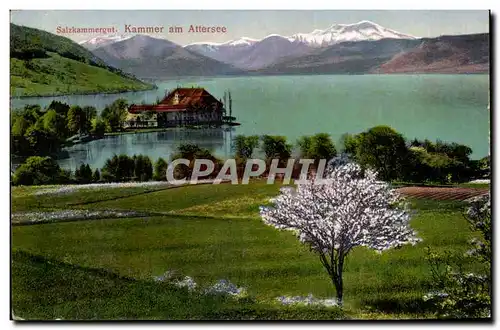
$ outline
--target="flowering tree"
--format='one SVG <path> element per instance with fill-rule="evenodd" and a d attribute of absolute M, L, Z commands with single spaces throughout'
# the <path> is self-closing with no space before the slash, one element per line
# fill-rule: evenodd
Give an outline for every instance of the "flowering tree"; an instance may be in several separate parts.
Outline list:
<path fill-rule="evenodd" d="M 492 234 L 491 225 L 491 201 L 490 194 L 477 197 L 470 200 L 470 204 L 464 214 L 470 225 L 470 229 L 477 234 L 470 242 L 471 248 L 466 252 L 465 256 L 453 255 L 449 252 L 443 255 L 432 251 L 427 247 L 428 258 L 431 268 L 431 272 L 436 291 L 426 294 L 423 298 L 433 304 L 436 310 L 436 315 L 440 318 L 491 318 L 491 313 L 492 273 L 491 262 L 492 252 L 491 238 Z M 474 265 L 474 272 L 465 271 L 461 265 Z M 454 259 L 461 262 L 453 262 Z"/>
<path fill-rule="evenodd" d="M 326 269 L 336 289 L 338 303 L 342 305 L 343 291 L 343 273 L 345 258 L 355 246 L 364 246 L 380 251 L 410 243 L 414 244 L 419 241 L 415 233 L 408 224 L 411 217 L 399 195 L 387 183 L 376 180 L 377 173 L 370 170 L 363 171 L 358 164 L 349 162 L 344 158 L 337 158 L 330 162 L 325 178 L 321 180 L 304 180 L 297 184 L 296 188 L 282 188 L 280 195 L 272 200 L 273 206 L 261 208 L 260 213 L 265 223 L 281 230 L 290 230 L 295 232 L 299 239 L 319 255 L 321 262 Z"/>

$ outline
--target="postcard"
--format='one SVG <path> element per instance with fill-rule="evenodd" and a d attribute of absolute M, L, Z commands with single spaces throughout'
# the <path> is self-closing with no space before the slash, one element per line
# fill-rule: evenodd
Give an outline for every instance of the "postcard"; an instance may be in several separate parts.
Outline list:
<path fill-rule="evenodd" d="M 486 10 L 437 11 L 341 10 L 12 10 L 10 27 L 11 319 L 16 321 L 195 320 L 354 320 L 491 319 L 491 294 L 490 117 L 490 12 Z"/>

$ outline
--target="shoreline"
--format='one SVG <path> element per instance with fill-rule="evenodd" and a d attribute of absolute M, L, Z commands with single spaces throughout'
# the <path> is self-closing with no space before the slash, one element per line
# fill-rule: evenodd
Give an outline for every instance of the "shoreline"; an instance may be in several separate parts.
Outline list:
<path fill-rule="evenodd" d="M 156 90 L 159 88 L 155 85 L 151 85 L 154 87 L 149 88 L 132 90 L 114 91 L 93 92 L 89 92 L 85 93 L 86 92 L 78 93 L 57 93 L 46 95 L 30 95 L 14 96 L 10 96 L 10 100 L 22 99 L 33 98 L 45 98 L 65 96 L 85 96 L 98 95 L 107 94 L 105 95 L 114 94 L 120 94 L 134 92 L 143 92 L 147 91 Z"/>
<path fill-rule="evenodd" d="M 154 81 L 175 81 L 181 79 L 201 79 L 224 78 L 247 77 L 285 76 L 323 76 L 327 75 L 344 76 L 356 76 L 365 75 L 370 76 L 374 75 L 383 76 L 416 75 L 465 75 L 463 76 L 472 75 L 490 75 L 490 71 L 482 72 L 459 72 L 455 73 L 451 72 L 402 72 L 380 73 L 375 72 L 371 73 L 270 73 L 252 72 L 250 71 L 245 74 L 232 74 L 208 76 L 186 76 L 159 78 L 147 78 L 150 79 L 154 79 Z M 134 90 L 112 91 L 77 93 L 57 93 L 46 95 L 33 95 L 11 96 L 9 100 L 33 98 L 44 98 L 66 96 L 84 96 L 97 95 L 120 94 L 132 92 L 142 92 L 154 90 L 159 88 L 157 85 L 153 84 L 154 87 Z"/>

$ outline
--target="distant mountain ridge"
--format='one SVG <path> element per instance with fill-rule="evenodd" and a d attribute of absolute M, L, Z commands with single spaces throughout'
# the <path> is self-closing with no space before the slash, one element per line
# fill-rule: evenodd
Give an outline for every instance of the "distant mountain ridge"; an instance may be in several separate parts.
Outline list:
<path fill-rule="evenodd" d="M 345 42 L 337 44 L 324 48 L 319 48 L 312 52 L 304 56 L 290 58 L 276 63 L 270 66 L 257 70 L 260 74 L 321 74 L 325 73 L 350 74 L 356 74 L 369 73 L 372 69 L 381 65 L 392 59 L 395 55 L 418 46 L 421 42 L 418 40 L 394 39 L 383 39 L 372 41 L 361 41 Z"/>
<path fill-rule="evenodd" d="M 489 70 L 489 54 L 490 50 L 489 39 L 489 34 L 476 34 L 474 35 L 452 36 L 443 36 L 431 39 L 423 39 L 421 43 L 416 47 L 408 50 L 395 56 L 389 61 L 383 64 L 378 68 L 373 71 L 377 73 L 397 73 L 426 72 L 430 73 L 434 72 L 451 73 L 476 73 L 480 72 L 487 73 Z"/>
<path fill-rule="evenodd" d="M 94 54 L 108 63 L 126 72 L 139 77 L 156 78 L 161 78 L 175 76 L 208 76 L 215 75 L 244 73 L 240 70 L 229 64 L 223 63 L 206 56 L 193 52 L 165 39 L 154 38 L 146 35 L 136 35 L 126 39 L 99 47 L 93 50 Z"/>
<path fill-rule="evenodd" d="M 134 35 L 113 35 L 109 36 L 99 36 L 86 40 L 79 42 L 79 46 L 80 45 L 90 50 L 93 50 L 99 47 L 100 47 L 131 38 Z"/>
<path fill-rule="evenodd" d="M 305 56 L 291 58 L 256 71 L 261 74 L 356 74 L 379 73 L 464 73 L 489 72 L 489 34 L 475 34 L 473 35 L 447 36 L 435 38 L 413 39 L 385 39 L 370 41 L 346 42 L 319 49 Z"/>
<path fill-rule="evenodd" d="M 226 63 L 231 64 L 239 68 L 247 70 L 256 70 L 261 69 L 278 62 L 286 58 L 302 56 L 310 53 L 314 53 L 317 48 L 324 48 L 344 42 L 375 40 L 379 40 L 388 38 L 397 39 L 417 39 L 416 37 L 398 32 L 381 26 L 367 20 L 352 24 L 335 24 L 324 30 L 315 30 L 310 33 L 298 33 L 291 36 L 282 36 L 277 34 L 273 34 L 259 40 L 247 38 L 242 38 L 218 44 L 209 42 L 205 43 L 197 43 L 186 45 L 185 48 Z"/>
<path fill-rule="evenodd" d="M 186 76 L 191 75 L 234 74 L 324 74 L 330 73 L 345 74 L 430 72 L 434 73 L 447 72 L 467 73 L 472 72 L 487 72 L 489 68 L 489 34 L 446 36 L 434 38 L 420 38 L 390 29 L 369 21 L 361 21 L 353 24 L 335 24 L 324 30 L 317 29 L 309 33 L 299 33 L 289 36 L 273 34 L 261 39 L 244 37 L 220 43 L 210 42 L 196 42 L 183 47 L 176 45 L 174 57 L 161 55 L 162 60 L 150 54 L 146 56 L 147 60 L 141 62 L 139 55 L 133 60 L 121 58 L 121 63 L 116 63 L 117 53 L 110 57 L 100 51 L 101 47 L 93 52 L 108 63 L 141 76 L 151 75 L 156 71 L 167 75 Z M 112 47 L 115 42 L 104 47 Z M 196 65 L 190 65 L 193 60 Z M 183 48 L 184 52 L 177 47 Z"/>
<path fill-rule="evenodd" d="M 417 39 L 417 37 L 410 35 L 398 32 L 394 30 L 383 27 L 373 22 L 364 20 L 353 24 L 335 24 L 324 30 L 317 29 L 310 33 L 299 33 L 290 37 L 294 40 L 300 41 L 314 47 L 325 47 L 344 42 L 373 40 L 390 39 Z"/>

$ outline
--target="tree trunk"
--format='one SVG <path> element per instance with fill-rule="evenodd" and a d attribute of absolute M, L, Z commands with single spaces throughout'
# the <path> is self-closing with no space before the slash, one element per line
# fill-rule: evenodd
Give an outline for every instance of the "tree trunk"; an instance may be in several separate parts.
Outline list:
<path fill-rule="evenodd" d="M 339 253 L 338 257 L 338 261 L 337 268 L 338 269 L 334 270 L 336 274 L 336 278 L 334 282 L 336 288 L 337 296 L 337 302 L 339 306 L 343 306 L 343 275 L 344 255 Z"/>
<path fill-rule="evenodd" d="M 333 284 L 335 285 L 336 291 L 336 297 L 338 305 L 341 306 L 343 305 L 343 284 L 342 277 L 340 276 L 336 279 L 338 280 L 332 280 Z"/>

